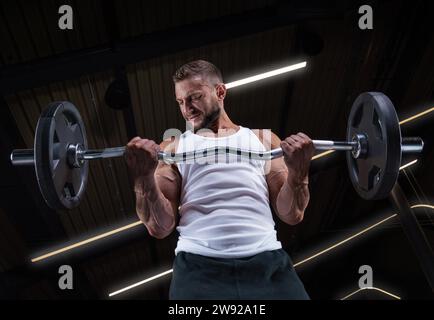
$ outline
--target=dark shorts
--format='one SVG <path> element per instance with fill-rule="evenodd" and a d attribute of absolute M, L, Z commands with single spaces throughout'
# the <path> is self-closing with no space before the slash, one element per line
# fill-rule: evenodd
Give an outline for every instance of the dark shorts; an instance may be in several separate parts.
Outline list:
<path fill-rule="evenodd" d="M 215 299 L 230 300 L 234 299 L 249 300 L 255 299 L 280 300 L 286 299 L 297 300 L 308 300 L 309 296 L 294 269 L 291 259 L 283 249 L 259 253 L 251 257 L 234 259 L 213 258 L 185 252 L 179 252 L 175 259 L 173 267 L 173 274 L 170 289 L 169 300 Z"/>

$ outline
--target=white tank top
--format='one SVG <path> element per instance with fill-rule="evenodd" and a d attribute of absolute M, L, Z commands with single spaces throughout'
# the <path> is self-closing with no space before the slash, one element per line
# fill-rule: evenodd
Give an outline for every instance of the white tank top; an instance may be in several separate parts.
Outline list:
<path fill-rule="evenodd" d="M 266 251 L 279 249 L 283 247 L 276 237 L 275 225 L 270 207 L 268 188 L 264 175 L 265 165 L 264 161 L 241 159 L 233 154 L 229 155 L 209 156 L 203 159 L 196 159 L 194 163 L 177 163 L 182 179 L 182 184 L 180 204 L 180 221 L 176 231 L 180 233 L 175 253 L 183 251 L 210 257 L 225 258 L 241 258 L 251 256 Z M 181 135 L 178 143 L 177 152 L 186 152 L 218 146 L 226 146 L 257 151 L 265 151 L 265 147 L 254 133 L 249 129 L 240 126 L 239 130 L 230 136 L 214 138 L 201 136 L 188 131 Z"/>

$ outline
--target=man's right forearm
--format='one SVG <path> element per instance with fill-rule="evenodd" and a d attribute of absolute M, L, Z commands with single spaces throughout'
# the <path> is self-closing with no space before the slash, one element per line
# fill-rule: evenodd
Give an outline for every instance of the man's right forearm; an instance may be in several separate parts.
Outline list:
<path fill-rule="evenodd" d="M 135 188 L 136 200 L 136 211 L 141 221 L 143 222 L 151 236 L 161 239 L 169 235 L 172 231 L 175 225 L 175 218 L 172 206 L 170 202 L 163 194 L 159 188 L 154 176 L 150 177 L 145 177 L 136 182 Z"/>

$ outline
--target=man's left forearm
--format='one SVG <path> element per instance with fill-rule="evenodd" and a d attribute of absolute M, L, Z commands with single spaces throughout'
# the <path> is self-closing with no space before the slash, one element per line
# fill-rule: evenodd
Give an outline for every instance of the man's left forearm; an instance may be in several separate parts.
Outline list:
<path fill-rule="evenodd" d="M 276 214 L 278 215 L 280 219 L 286 223 L 291 225 L 295 225 L 302 221 L 304 216 L 304 212 L 307 206 L 309 201 L 310 195 L 308 187 L 308 177 L 300 181 L 295 181 L 289 177 L 288 177 L 285 182 L 282 186 L 278 195 L 276 203 L 277 210 Z"/>

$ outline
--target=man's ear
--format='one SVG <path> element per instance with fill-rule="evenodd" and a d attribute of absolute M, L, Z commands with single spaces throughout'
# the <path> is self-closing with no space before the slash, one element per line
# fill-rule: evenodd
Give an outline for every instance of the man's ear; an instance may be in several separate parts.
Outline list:
<path fill-rule="evenodd" d="M 216 94 L 219 100 L 223 101 L 226 95 L 226 92 L 227 90 L 224 84 L 222 83 L 220 83 L 216 85 Z"/>

